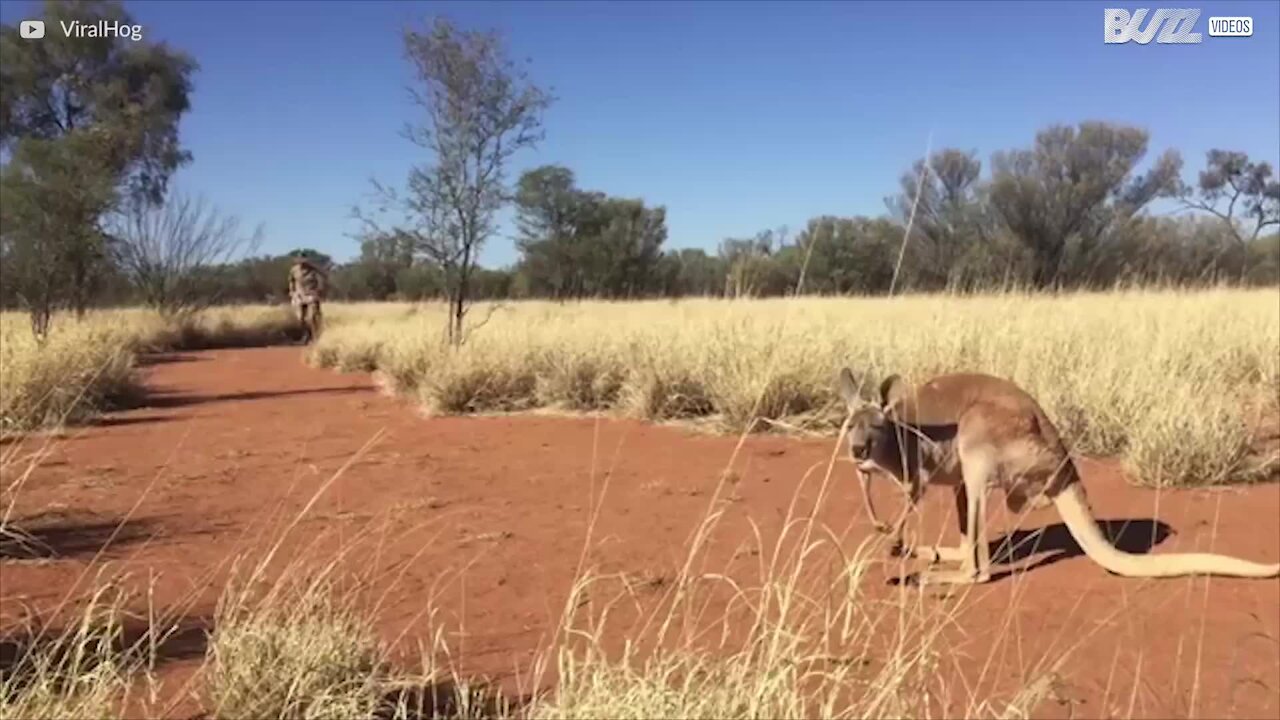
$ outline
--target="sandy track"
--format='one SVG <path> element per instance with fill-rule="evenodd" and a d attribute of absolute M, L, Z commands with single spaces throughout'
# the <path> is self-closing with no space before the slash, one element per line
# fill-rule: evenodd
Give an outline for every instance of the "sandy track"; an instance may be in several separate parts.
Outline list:
<path fill-rule="evenodd" d="M 608 486 L 588 558 L 595 569 L 658 586 L 673 577 L 738 441 L 631 421 L 532 417 L 423 418 L 402 401 L 381 396 L 367 375 L 342 375 L 303 367 L 297 347 L 191 353 L 160 358 L 146 370 L 153 395 L 148 407 L 116 414 L 64 438 L 21 492 L 18 516 L 61 555 L 56 560 L 0 559 L 0 621 L 8 628 L 32 608 L 44 611 L 59 601 L 114 532 L 103 558 L 144 585 L 151 576 L 159 604 L 184 604 L 183 629 L 166 649 L 166 673 L 179 678 L 194 668 L 231 557 L 260 550 L 348 462 L 283 548 L 285 558 L 303 553 L 312 541 L 321 561 L 340 544 L 349 548 L 352 568 L 372 575 L 382 632 L 406 654 L 436 626 L 446 627 L 461 672 L 495 676 L 509 685 L 557 623 L 583 548 L 593 499 Z M 1056 691 L 1040 712 L 1050 716 L 1279 717 L 1280 701 L 1280 581 L 1216 579 L 1145 581 L 1114 578 L 1079 554 L 1050 509 L 1023 518 L 1023 530 L 1050 526 L 1036 553 L 1017 564 L 1031 569 L 972 591 L 954 610 L 965 628 L 1006 627 L 1005 633 L 959 629 L 947 634 L 945 665 L 969 655 L 990 668 L 964 676 L 976 695 L 1016 687 L 1046 652 L 1084 638 L 1061 669 Z M 1280 558 L 1280 485 L 1241 490 L 1152 493 L 1125 485 L 1109 464 L 1089 462 L 1083 468 L 1094 511 L 1117 524 L 1130 520 L 1122 541 L 1131 547 L 1167 534 L 1153 552 L 1211 549 L 1269 563 Z M 750 566 L 748 517 L 756 523 L 769 548 L 800 480 L 812 472 L 801 498 L 802 513 L 812 505 L 833 442 L 752 436 L 742 447 L 725 492 L 731 500 L 707 563 Z M 837 464 L 834 491 L 818 513 L 851 551 L 869 531 L 848 466 Z M 926 502 L 925 529 L 954 539 L 950 500 L 937 493 Z M 869 603 L 902 591 L 885 583 L 903 568 L 896 561 L 875 566 L 866 582 Z M 881 507 L 897 511 L 891 488 L 878 488 Z M 997 509 L 993 538 L 1011 522 Z M 378 441 L 352 462 L 353 456 L 375 436 Z M 174 712 L 191 712 L 191 700 Z"/>

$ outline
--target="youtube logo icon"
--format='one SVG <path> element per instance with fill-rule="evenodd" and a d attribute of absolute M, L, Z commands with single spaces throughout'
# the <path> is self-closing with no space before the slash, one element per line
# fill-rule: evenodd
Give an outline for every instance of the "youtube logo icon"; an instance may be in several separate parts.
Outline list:
<path fill-rule="evenodd" d="M 20 22 L 20 37 L 24 39 L 40 39 L 44 37 L 45 33 L 45 23 L 40 20 L 25 20 Z"/>

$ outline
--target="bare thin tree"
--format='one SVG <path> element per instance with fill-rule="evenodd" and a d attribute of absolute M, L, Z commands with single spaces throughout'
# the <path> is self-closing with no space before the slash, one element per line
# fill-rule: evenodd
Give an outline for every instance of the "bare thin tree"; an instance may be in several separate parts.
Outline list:
<path fill-rule="evenodd" d="M 551 95 L 534 85 L 508 57 L 501 37 L 494 32 L 460 30 L 446 19 L 436 19 L 423 30 L 407 29 L 403 37 L 405 55 L 414 70 L 414 82 L 409 89 L 413 100 L 425 113 L 424 121 L 407 126 L 403 136 L 430 154 L 430 161 L 414 167 L 409 174 L 407 191 L 401 193 L 375 182 L 375 195 L 381 211 L 394 213 L 406 222 L 390 231 L 358 209 L 356 213 L 369 237 L 397 233 L 412 236 L 415 253 L 443 270 L 450 307 L 447 329 L 449 342 L 455 346 L 464 342 L 463 327 L 480 249 L 495 230 L 495 213 L 513 197 L 505 182 L 506 163 L 519 151 L 533 146 L 542 138 L 542 113 L 552 101 Z"/>
<path fill-rule="evenodd" d="M 132 201 L 114 218 L 110 228 L 111 244 L 118 265 L 148 305 L 167 316 L 196 312 L 217 301 L 219 293 L 212 272 L 216 266 L 227 264 L 237 256 L 254 252 L 261 242 L 263 231 L 261 224 L 249 235 L 241 234 L 238 218 L 221 214 L 201 197 L 193 197 L 180 193 L 172 193 L 161 205 Z"/>
<path fill-rule="evenodd" d="M 1180 199 L 1184 208 L 1208 213 L 1221 220 L 1234 238 L 1242 245 L 1255 241 L 1266 227 L 1280 225 L 1280 181 L 1273 179 L 1273 170 L 1268 162 L 1251 162 L 1246 153 L 1216 149 L 1207 152 L 1207 168 L 1200 173 L 1196 187 L 1182 187 Z M 1242 231 L 1241 224 L 1253 223 L 1253 230 L 1247 233 Z"/>

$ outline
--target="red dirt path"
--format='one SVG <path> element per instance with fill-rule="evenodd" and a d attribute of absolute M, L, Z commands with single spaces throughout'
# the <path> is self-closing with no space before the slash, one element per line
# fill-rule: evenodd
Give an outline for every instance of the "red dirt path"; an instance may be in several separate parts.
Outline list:
<path fill-rule="evenodd" d="M 21 490 L 16 518 L 62 553 L 55 560 L 0 559 L 0 629 L 10 629 L 29 608 L 46 610 L 63 598 L 114 530 L 118 534 L 101 558 L 130 573 L 139 586 L 152 582 L 158 606 L 185 604 L 184 630 L 167 648 L 166 676 L 186 677 L 199 662 L 203 633 L 225 581 L 229 558 L 261 549 L 369 439 L 382 434 L 322 495 L 283 550 L 290 559 L 321 534 L 359 545 L 350 552 L 355 567 L 377 575 L 380 629 L 405 652 L 443 626 L 460 672 L 514 680 L 557 623 L 584 544 L 591 505 L 608 477 L 608 488 L 588 559 L 600 572 L 652 579 L 672 579 L 738 440 L 631 421 L 534 417 L 423 418 L 404 401 L 382 396 L 367 375 L 343 375 L 304 367 L 297 347 L 191 353 L 163 358 L 145 371 L 154 397 L 146 408 L 111 415 L 96 426 L 68 433 Z M 1280 717 L 1280 581 L 1219 579 L 1131 580 L 1111 576 L 1075 551 L 1058 527 L 1038 553 L 1018 564 L 1032 569 L 973 590 L 954 607 L 964 629 L 948 635 L 946 666 L 967 655 L 978 664 L 994 659 L 975 695 L 1025 682 L 1024 671 L 1052 649 L 1085 638 L 1060 669 L 1056 693 L 1038 712 L 1048 716 Z M 1264 562 L 1280 561 L 1280 486 L 1156 493 L 1127 486 L 1108 463 L 1083 463 L 1091 503 L 1101 519 L 1140 520 L 1124 537 L 1149 535 L 1155 517 L 1176 531 L 1152 552 L 1212 550 Z M 800 497 L 811 505 L 834 442 L 755 436 L 739 452 L 716 557 L 729 558 L 753 519 L 770 548 L 800 480 L 818 466 Z M 846 536 L 849 552 L 870 533 L 851 470 L 840 462 L 833 490 L 818 515 Z M 925 505 L 925 527 L 954 535 L 951 502 L 936 491 Z M 864 584 L 873 600 L 904 591 L 884 583 L 903 567 L 896 561 L 876 565 Z M 1025 530 L 1058 523 L 1051 509 L 1021 519 Z M 877 488 L 881 512 L 897 512 L 892 488 Z M 991 538 L 1010 528 L 1011 519 L 995 510 Z M 178 716 L 199 710 L 195 700 L 186 698 L 171 710 Z M 423 615 L 429 604 L 442 611 L 434 619 Z"/>

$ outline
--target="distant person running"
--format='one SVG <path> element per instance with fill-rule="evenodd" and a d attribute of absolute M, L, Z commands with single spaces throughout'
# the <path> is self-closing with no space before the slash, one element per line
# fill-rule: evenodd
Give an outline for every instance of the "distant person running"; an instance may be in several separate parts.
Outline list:
<path fill-rule="evenodd" d="M 321 328 L 322 313 L 321 306 L 327 287 L 327 278 L 324 271 L 301 255 L 295 255 L 289 273 L 289 293 L 291 302 L 297 309 L 304 336 L 303 343 L 308 344 L 317 338 Z"/>

